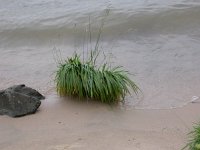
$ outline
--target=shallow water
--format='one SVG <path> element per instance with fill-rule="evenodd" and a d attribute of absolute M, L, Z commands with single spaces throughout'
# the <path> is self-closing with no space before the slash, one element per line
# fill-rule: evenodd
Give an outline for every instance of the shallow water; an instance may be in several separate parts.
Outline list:
<path fill-rule="evenodd" d="M 27 0 L 6 0 L 8 1 L 0 0 L 0 81 L 1 79 L 0 88 L 2 89 L 14 84 L 24 83 L 30 86 L 38 89 L 48 96 L 54 92 L 54 84 L 53 79 L 56 68 L 54 47 L 60 50 L 64 58 L 72 55 L 75 50 L 86 53 L 86 49 L 89 48 L 86 28 L 90 21 L 91 25 L 92 38 L 95 42 L 96 37 L 96 33 L 105 15 L 105 9 L 109 9 L 110 13 L 106 19 L 101 40 L 101 48 L 107 53 L 112 53 L 114 58 L 112 60 L 116 64 L 123 65 L 127 70 L 136 75 L 132 77 L 138 84 L 142 91 L 138 98 L 129 96 L 126 97 L 126 107 L 144 109 L 174 108 L 182 106 L 191 101 L 193 96 L 200 97 L 199 91 L 200 87 L 200 4 L 200 0 L 177 0 L 173 1 L 155 0 L 99 0 L 95 1 L 89 0 L 85 1 L 77 0 L 70 1 L 66 0 L 37 0 L 33 1 Z"/>

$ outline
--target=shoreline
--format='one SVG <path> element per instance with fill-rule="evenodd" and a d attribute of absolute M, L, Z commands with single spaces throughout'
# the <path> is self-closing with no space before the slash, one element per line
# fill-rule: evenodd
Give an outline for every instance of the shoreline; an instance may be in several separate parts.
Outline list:
<path fill-rule="evenodd" d="M 192 126 L 200 120 L 200 116 L 199 103 L 189 104 L 181 108 L 160 110 L 142 110 L 134 109 L 128 110 L 112 107 L 107 105 L 94 102 L 87 102 L 75 101 L 68 99 L 62 99 L 55 95 L 49 95 L 43 102 L 36 114 L 18 118 L 11 118 L 7 116 L 0 116 L 0 150 L 9 150 L 13 149 L 18 150 L 67 150 L 90 150 L 113 149 L 119 150 L 124 149 L 149 150 L 153 150 L 157 149 L 162 150 L 175 150 L 183 148 L 187 140 L 187 133 L 189 133 L 192 128 Z"/>
<path fill-rule="evenodd" d="M 188 134 L 193 128 L 194 124 L 200 122 L 200 43 L 200 1 L 196 0 L 187 1 L 183 0 L 169 1 L 158 0 L 154 1 L 106 0 L 89 1 L 37 0 L 33 1 L 21 0 L 11 0 L 7 1 L 1 1 L 0 10 L 1 14 L 0 20 L 0 91 L 14 85 L 23 84 L 36 90 L 46 97 L 35 114 L 17 118 L 12 118 L 0 115 L 0 150 L 181 150 L 188 141 Z M 130 73 L 129 78 L 136 83 L 141 90 L 137 95 L 133 95 L 134 91 L 125 97 L 125 103 L 113 106 L 94 101 L 77 101 L 69 97 L 61 98 L 56 94 L 55 79 L 59 63 L 73 56 L 75 52 L 81 55 L 83 61 L 90 56 L 89 51 L 98 49 L 102 54 L 97 54 L 101 58 L 97 61 L 98 67 L 104 60 L 110 67 L 121 66 Z M 108 96 L 105 100 L 110 100 Z"/>

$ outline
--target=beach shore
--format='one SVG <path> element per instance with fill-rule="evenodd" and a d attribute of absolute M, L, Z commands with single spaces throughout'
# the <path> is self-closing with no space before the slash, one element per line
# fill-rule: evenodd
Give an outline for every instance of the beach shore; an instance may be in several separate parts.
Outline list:
<path fill-rule="evenodd" d="M 188 135 L 194 124 L 200 122 L 200 103 L 190 103 L 196 100 L 200 101 L 200 31 L 200 0 L 184 0 L 166 1 L 160 0 L 150 1 L 142 0 L 138 1 L 124 0 L 69 1 L 63 0 L 36 0 L 32 1 L 22 0 L 1 0 L 0 5 L 0 53 L 0 91 L 14 85 L 23 84 L 37 90 L 46 97 L 36 114 L 18 118 L 11 118 L 7 116 L 0 116 L 0 150 L 179 150 L 185 146 Z M 83 61 L 87 58 L 90 50 L 96 49 L 98 40 L 101 59 L 97 61 L 100 65 L 104 60 L 111 66 L 121 66 L 131 74 L 130 78 L 138 85 L 142 92 L 136 97 L 131 90 L 131 96 L 126 95 L 124 107 L 118 106 L 113 107 L 95 102 L 78 102 L 69 98 L 63 99 L 57 96 L 55 88 L 55 76 L 58 64 L 73 56 L 75 51 L 80 54 Z M 103 30 L 101 38 L 97 37 L 99 29 Z M 109 9 L 109 15 L 104 19 L 104 12 Z M 102 22 L 105 25 L 101 28 Z"/>
<path fill-rule="evenodd" d="M 11 118 L 7 116 L 0 116 L 0 149 L 3 150 L 77 150 L 123 150 L 179 150 L 186 144 L 187 138 L 187 134 L 192 128 L 192 126 L 200 120 L 200 114 L 199 103 L 193 103 L 181 108 L 161 110 L 141 110 L 131 109 L 129 110 L 110 106 L 93 102 L 86 102 L 74 101 L 69 99 L 60 99 L 55 94 L 47 97 L 42 103 L 40 108 L 36 114 L 18 118 Z"/>

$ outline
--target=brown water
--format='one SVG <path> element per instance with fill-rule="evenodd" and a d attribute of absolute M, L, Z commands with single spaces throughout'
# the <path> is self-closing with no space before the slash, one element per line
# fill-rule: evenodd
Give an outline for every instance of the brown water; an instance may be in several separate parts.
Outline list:
<path fill-rule="evenodd" d="M 128 0 L 106 0 L 88 1 L 40 0 L 31 1 L 21 0 L 16 1 L 12 0 L 0 1 L 0 89 L 4 89 L 11 85 L 24 83 L 39 90 L 44 94 L 48 96 L 55 92 L 54 85 L 54 72 L 56 71 L 55 52 L 54 47 L 60 49 L 63 58 L 71 56 L 75 50 L 86 53 L 87 46 L 86 29 L 90 17 L 92 28 L 93 38 L 94 42 L 96 38 L 95 34 L 101 22 L 106 8 L 110 8 L 110 13 L 106 20 L 101 41 L 101 47 L 106 54 L 112 53 L 114 58 L 111 60 L 117 65 L 121 65 L 136 76 L 131 77 L 140 87 L 142 91 L 138 98 L 131 96 L 126 96 L 126 108 L 152 109 L 180 107 L 191 101 L 195 96 L 200 97 L 199 91 L 200 87 L 200 5 L 200 1 L 196 0 L 178 0 L 174 1 L 154 0 L 149 1 L 145 0 L 138 0 L 134 1 Z"/>

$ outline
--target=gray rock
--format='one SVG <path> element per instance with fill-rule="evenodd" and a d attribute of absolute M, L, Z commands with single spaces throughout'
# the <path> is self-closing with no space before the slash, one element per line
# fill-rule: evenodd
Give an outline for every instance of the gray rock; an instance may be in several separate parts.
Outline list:
<path fill-rule="evenodd" d="M 46 98 L 40 94 L 40 93 L 33 89 L 25 86 L 26 85 L 16 85 L 1 91 L 0 92 L 0 115 L 8 115 L 12 117 L 18 117 L 23 116 L 28 114 L 32 114 L 36 112 L 39 107 L 41 103 L 40 99 L 41 100 Z"/>

